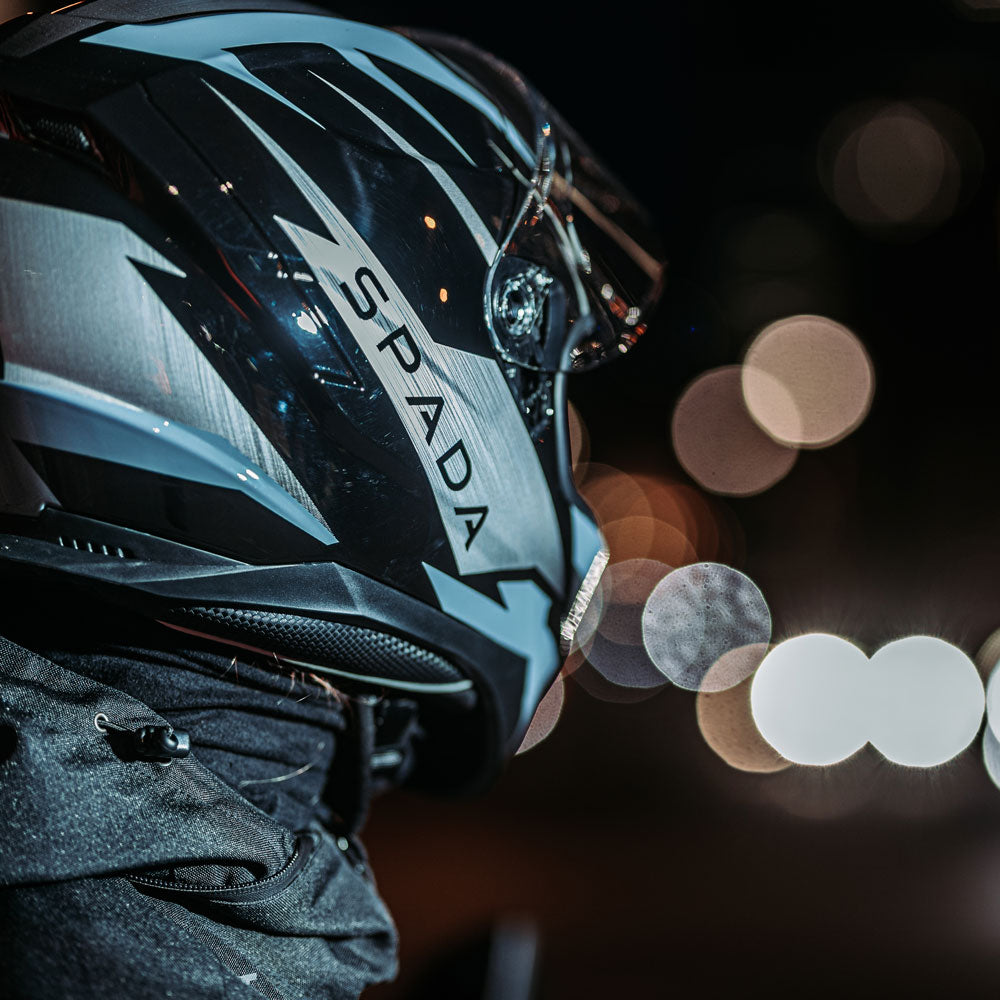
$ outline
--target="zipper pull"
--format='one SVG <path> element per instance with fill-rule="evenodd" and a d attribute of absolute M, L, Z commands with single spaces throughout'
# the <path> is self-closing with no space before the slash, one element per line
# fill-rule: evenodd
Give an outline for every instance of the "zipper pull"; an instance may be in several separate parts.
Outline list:
<path fill-rule="evenodd" d="M 134 732 L 133 745 L 137 756 L 143 759 L 167 764 L 173 760 L 187 757 L 190 752 L 190 739 L 188 733 L 168 726 L 145 726 Z"/>
<path fill-rule="evenodd" d="M 169 726 L 148 725 L 134 730 L 113 723 L 104 712 L 95 715 L 94 724 L 99 732 L 106 733 L 110 730 L 117 732 L 131 734 L 133 751 L 139 759 L 156 762 L 165 766 L 170 764 L 173 760 L 187 757 L 190 752 L 190 738 L 188 733 Z"/>

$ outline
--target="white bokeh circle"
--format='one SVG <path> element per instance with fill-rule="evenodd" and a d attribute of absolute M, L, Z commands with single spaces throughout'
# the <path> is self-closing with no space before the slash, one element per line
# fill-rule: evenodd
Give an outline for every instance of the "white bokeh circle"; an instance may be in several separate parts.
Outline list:
<path fill-rule="evenodd" d="M 955 646 L 939 638 L 927 636 L 911 636 L 888 643 L 871 657 L 872 699 L 870 742 L 890 761 L 909 766 L 930 767 L 942 764 L 964 750 L 974 740 L 982 721 L 985 697 L 979 673 L 970 658 Z"/>
<path fill-rule="evenodd" d="M 786 640 L 773 648 L 758 668 L 751 689 L 751 711 L 758 729 L 767 742 L 785 758 L 795 763 L 815 765 L 830 765 L 845 759 L 863 747 L 868 740 L 869 724 L 865 686 L 869 663 L 866 654 L 846 640 L 834 635 L 813 633 Z"/>
<path fill-rule="evenodd" d="M 886 759 L 901 765 L 926 768 L 941 765 L 963 751 L 975 737 L 981 724 L 986 698 L 978 672 L 968 655 L 944 640 L 927 636 L 912 636 L 889 643 L 868 659 L 863 652 L 843 638 L 813 633 L 788 640 L 775 647 L 762 661 L 751 688 L 751 711 L 763 738 L 784 757 L 800 764 L 829 765 L 845 759 L 869 741 Z"/>
<path fill-rule="evenodd" d="M 704 562 L 682 567 L 664 576 L 651 591 L 642 613 L 642 639 L 650 658 L 660 671 L 677 686 L 696 691 L 700 690 L 713 665 L 722 657 L 736 649 L 752 645 L 765 645 L 770 641 L 772 624 L 769 608 L 759 588 L 744 573 L 719 563 Z M 751 673 L 757 662 L 751 662 L 745 674 L 730 677 L 733 686 Z"/>
<path fill-rule="evenodd" d="M 983 738 L 983 761 L 988 774 L 993 783 L 1000 789 L 1000 742 L 997 738 L 992 727 L 988 725 L 984 727 Z"/>
<path fill-rule="evenodd" d="M 988 725 L 996 736 L 1000 730 L 1000 662 L 992 669 L 987 683 L 985 700 Z"/>

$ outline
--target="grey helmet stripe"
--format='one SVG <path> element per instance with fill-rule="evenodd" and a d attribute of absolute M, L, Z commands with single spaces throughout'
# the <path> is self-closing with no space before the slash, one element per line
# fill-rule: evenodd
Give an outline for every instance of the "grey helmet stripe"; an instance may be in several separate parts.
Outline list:
<path fill-rule="evenodd" d="M 300 504 L 327 534 L 330 527 L 291 469 L 192 339 L 132 263 L 145 264 L 181 278 L 185 274 L 119 221 L 50 206 L 0 197 L 0 265 L 7 277 L 0 285 L 0 315 L 4 363 L 63 379 L 113 399 L 222 437 Z"/>
<path fill-rule="evenodd" d="M 211 88 L 280 165 L 326 228 L 329 238 L 283 218 L 275 219 L 305 259 L 332 304 L 364 352 L 399 415 L 427 476 L 460 574 L 535 569 L 559 592 L 564 587 L 562 539 L 553 503 L 535 447 L 496 361 L 437 343 L 373 251 L 313 179 L 274 139 L 227 97 Z M 348 303 L 341 284 L 364 268 L 371 270 L 387 296 L 376 315 L 362 318 Z M 440 400 L 432 434 L 413 400 Z M 409 367 L 394 356 L 401 330 L 406 330 Z M 524 497 L 536 498 L 530 518 L 523 514 Z M 465 464 L 459 473 L 447 464 L 452 458 Z M 470 522 L 466 514 L 474 509 L 479 515 Z"/>
<path fill-rule="evenodd" d="M 111 46 L 208 64 L 252 86 L 293 109 L 289 100 L 250 74 L 229 50 L 251 45 L 293 43 L 328 45 L 376 82 L 388 87 L 391 80 L 376 67 L 366 55 L 373 54 L 440 86 L 482 113 L 507 139 L 524 162 L 533 169 L 536 157 L 533 147 L 502 112 L 482 92 L 420 46 L 397 32 L 328 16 L 282 12 L 230 12 L 160 23 L 122 24 L 83 39 L 85 43 Z M 391 88 L 397 96 L 401 96 L 447 139 L 462 151 L 449 132 L 405 91 Z M 299 109 L 294 109 L 311 121 L 315 121 Z"/>
<path fill-rule="evenodd" d="M 421 104 L 394 80 L 377 67 L 365 54 L 354 50 L 340 49 L 340 53 L 351 65 L 379 83 L 405 103 L 445 138 L 471 166 L 475 166 L 474 161 L 448 130 Z"/>
<path fill-rule="evenodd" d="M 280 487 L 222 438 L 118 401 L 100 393 L 85 393 L 66 380 L 44 379 L 45 387 L 34 387 L 6 377 L 0 383 L 0 421 L 7 436 L 24 443 L 53 448 L 211 486 L 240 492 L 324 544 L 335 544 L 336 538 Z M 31 370 L 19 366 L 9 374 L 31 382 Z"/>
<path fill-rule="evenodd" d="M 488 264 L 492 263 L 499 251 L 498 245 L 481 218 L 451 176 L 436 162 L 424 156 L 403 137 L 373 112 L 344 91 L 310 70 L 311 74 L 332 89 L 365 115 L 375 124 L 405 153 L 422 163 L 457 210 Z"/>

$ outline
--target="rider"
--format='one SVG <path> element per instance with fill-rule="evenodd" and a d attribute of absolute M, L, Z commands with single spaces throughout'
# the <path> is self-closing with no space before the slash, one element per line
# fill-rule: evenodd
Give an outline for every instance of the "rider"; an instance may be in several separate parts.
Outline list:
<path fill-rule="evenodd" d="M 355 836 L 373 791 L 398 783 L 448 790 L 484 787 L 517 746 L 578 625 L 605 563 L 599 531 L 571 483 L 566 405 L 566 376 L 627 352 L 641 337 L 661 283 L 662 259 L 642 211 L 542 97 L 512 68 L 452 37 L 380 29 L 287 0 L 168 0 L 149 4 L 88 0 L 51 15 L 23 17 L 0 28 L 0 551 L 6 599 L 0 617 L 0 912 L 5 938 L 0 971 L 13 996 L 106 996 L 351 996 L 394 972 L 394 932 Z"/>

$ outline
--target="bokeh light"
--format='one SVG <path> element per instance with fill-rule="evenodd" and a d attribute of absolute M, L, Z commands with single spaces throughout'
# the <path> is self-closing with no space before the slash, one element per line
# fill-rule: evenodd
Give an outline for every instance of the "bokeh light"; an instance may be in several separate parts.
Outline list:
<path fill-rule="evenodd" d="M 752 713 L 762 735 L 780 754 L 797 763 L 824 765 L 844 760 L 868 741 L 891 762 L 913 767 L 940 766 L 964 750 L 974 738 L 981 723 L 985 699 L 981 681 L 972 661 L 956 647 L 936 637 L 914 636 L 888 643 L 869 660 L 857 647 L 837 636 L 810 634 L 785 641 L 768 653 L 755 676 L 751 693 Z"/>
<path fill-rule="evenodd" d="M 849 757 L 867 743 L 869 726 L 866 686 L 869 663 L 864 653 L 845 639 L 832 635 L 813 633 L 786 640 L 770 651 L 755 674 L 751 690 L 751 710 L 759 731 L 766 741 L 785 758 L 799 764 L 830 765 Z"/>
<path fill-rule="evenodd" d="M 563 667 L 563 675 L 571 678 L 585 692 L 594 699 L 614 704 L 633 704 L 647 700 L 655 696 L 667 686 L 665 678 L 655 672 L 660 681 L 644 687 L 640 686 L 631 687 L 618 685 L 608 680 L 587 660 L 582 652 L 578 651 L 570 655 Z M 635 655 L 636 647 L 626 647 L 626 656 Z"/>
<path fill-rule="evenodd" d="M 639 474 L 633 477 L 644 493 L 654 518 L 674 527 L 686 537 L 695 551 L 698 558 L 711 560 L 716 556 L 720 539 L 720 527 L 718 519 L 709 502 L 698 490 L 686 483 L 648 475 Z"/>
<path fill-rule="evenodd" d="M 993 729 L 995 735 L 1000 726 L 1000 670 L 994 669 L 987 682 L 985 699 L 988 728 Z"/>
<path fill-rule="evenodd" d="M 0 0 L 0 24 L 12 18 L 20 16 L 33 10 L 48 10 L 44 5 L 37 8 L 25 0 Z"/>
<path fill-rule="evenodd" d="M 750 677 L 746 677 L 733 687 L 724 682 L 721 689 L 700 691 L 696 700 L 696 712 L 699 728 L 708 746 L 731 767 L 747 772 L 772 773 L 790 767 L 790 762 L 780 756 L 759 734 L 750 711 Z M 714 666 L 705 679 L 711 679 Z"/>
<path fill-rule="evenodd" d="M 940 765 L 964 750 L 975 738 L 982 720 L 984 705 L 983 686 L 974 664 L 961 650 L 939 638 L 927 636 L 912 636 L 891 642 L 877 651 L 871 659 L 870 672 L 874 681 L 869 741 L 889 760 L 903 765 L 925 767 Z"/>
<path fill-rule="evenodd" d="M 736 550 L 732 527 L 721 511 L 713 508 L 709 500 L 690 484 L 650 473 L 627 473 L 612 466 L 596 462 L 580 462 L 574 470 L 577 488 L 593 512 L 607 542 L 611 563 L 640 558 L 654 559 L 672 566 L 681 566 L 698 560 L 715 558 L 722 552 L 729 554 Z"/>
<path fill-rule="evenodd" d="M 599 586 L 600 598 L 595 603 L 600 607 L 589 620 L 590 608 L 581 623 L 579 649 L 588 664 L 608 683 L 624 688 L 653 689 L 664 686 L 667 680 L 650 659 L 643 645 L 642 616 L 647 597 L 661 579 L 672 570 L 670 566 L 649 559 L 632 559 L 607 566 Z"/>
<path fill-rule="evenodd" d="M 674 567 L 696 562 L 703 551 L 715 556 L 719 546 L 720 527 L 715 514 L 700 494 L 687 484 L 647 473 L 631 474 L 602 463 L 581 463 L 575 470 L 577 488 L 593 512 L 608 546 L 610 563 L 614 564 L 634 559 L 651 559 Z"/>
<path fill-rule="evenodd" d="M 733 568 L 715 563 L 699 563 L 676 570 L 663 578 L 651 592 L 642 612 L 642 638 L 651 661 L 676 685 L 692 691 L 705 690 L 710 669 L 725 655 L 752 645 L 767 645 L 771 635 L 771 617 L 767 604 L 758 588 L 748 577 Z M 752 654 L 742 657 L 734 656 L 714 676 L 717 682 L 738 683 L 751 673 L 759 661 Z M 740 666 L 748 671 L 740 676 Z"/>
<path fill-rule="evenodd" d="M 739 366 L 727 366 L 706 372 L 689 385 L 676 404 L 672 422 L 672 440 L 677 457 L 684 469 L 706 490 L 724 495 L 747 496 L 762 492 L 775 484 L 790 471 L 797 457 L 797 451 L 774 440 L 753 421 L 745 406 Z"/>
<path fill-rule="evenodd" d="M 986 639 L 980 647 L 975 657 L 975 662 L 981 676 L 985 682 L 990 679 L 997 665 L 1000 661 L 1000 629 L 997 629 Z"/>
<path fill-rule="evenodd" d="M 648 499 L 638 482 L 632 476 L 612 466 L 593 462 L 578 466 L 576 473 L 577 489 L 586 501 L 600 525 L 622 518 L 634 516 L 650 517 L 652 512 Z"/>
<path fill-rule="evenodd" d="M 860 424 L 869 410 L 874 390 L 873 367 L 866 351 L 856 336 L 844 326 L 824 317 L 800 314 L 771 324 L 756 337 L 748 350 L 742 371 L 742 388 L 747 408 L 755 422 L 772 437 L 785 444 L 812 447 L 824 446 L 842 439 Z"/>
<path fill-rule="evenodd" d="M 873 208 L 891 222 L 909 221 L 929 211 L 936 200 L 941 216 L 947 215 L 953 207 L 957 192 L 957 161 L 941 135 L 916 109 L 904 104 L 897 104 L 884 109 L 855 133 L 856 143 L 852 151 L 850 141 L 845 147 L 845 159 L 853 153 L 853 163 L 837 165 L 856 174 L 861 190 Z"/>
<path fill-rule="evenodd" d="M 572 467 L 575 471 L 579 466 L 584 465 L 589 461 L 590 453 L 590 443 L 589 434 L 586 425 L 578 411 L 572 403 L 568 403 L 568 425 Z"/>
<path fill-rule="evenodd" d="M 994 785 L 1000 788 L 1000 742 L 991 726 L 985 726 L 983 734 L 983 759 L 986 770 Z"/>
<path fill-rule="evenodd" d="M 651 661 L 642 645 L 630 643 L 624 644 L 614 642 L 598 631 L 591 638 L 586 646 L 581 651 L 590 667 L 605 681 L 619 688 L 654 691 L 666 685 L 667 680 Z M 582 675 L 582 666 L 572 675 L 586 687 Z"/>
<path fill-rule="evenodd" d="M 655 560 L 640 557 L 609 565 L 602 576 L 600 584 L 603 609 L 597 629 L 605 638 L 621 645 L 642 645 L 644 640 L 643 610 L 650 595 L 661 581 L 671 572 L 673 567 Z"/>
<path fill-rule="evenodd" d="M 602 526 L 602 532 L 609 549 L 611 564 L 637 559 L 653 559 L 671 566 L 681 566 L 696 561 L 697 555 L 688 537 L 672 524 L 653 517 L 631 516 L 612 521 Z"/>
<path fill-rule="evenodd" d="M 672 567 L 651 559 L 635 558 L 609 564 L 602 576 L 591 603 L 581 621 L 570 654 L 563 665 L 563 675 L 572 677 L 593 696 L 608 701 L 637 701 L 630 692 L 652 692 L 666 685 L 667 679 L 650 660 L 643 645 L 641 617 L 648 595 Z"/>
<path fill-rule="evenodd" d="M 979 176 L 982 146 L 968 122 L 951 109 L 932 101 L 882 103 L 868 102 L 848 109 L 833 122 L 820 143 L 820 173 L 829 194 L 846 217 L 871 232 L 881 231 L 893 235 L 910 231 L 920 233 L 941 224 L 955 212 L 963 186 Z"/>
<path fill-rule="evenodd" d="M 548 737 L 555 728 L 561 715 L 565 698 L 565 692 L 563 678 L 558 674 L 553 683 L 537 707 L 520 746 L 516 753 L 521 754 L 531 749 Z"/>
<path fill-rule="evenodd" d="M 767 642 L 759 642 L 735 647 L 722 654 L 709 669 L 703 678 L 699 691 L 713 693 L 726 690 L 750 678 L 758 668 L 770 649 Z"/>

